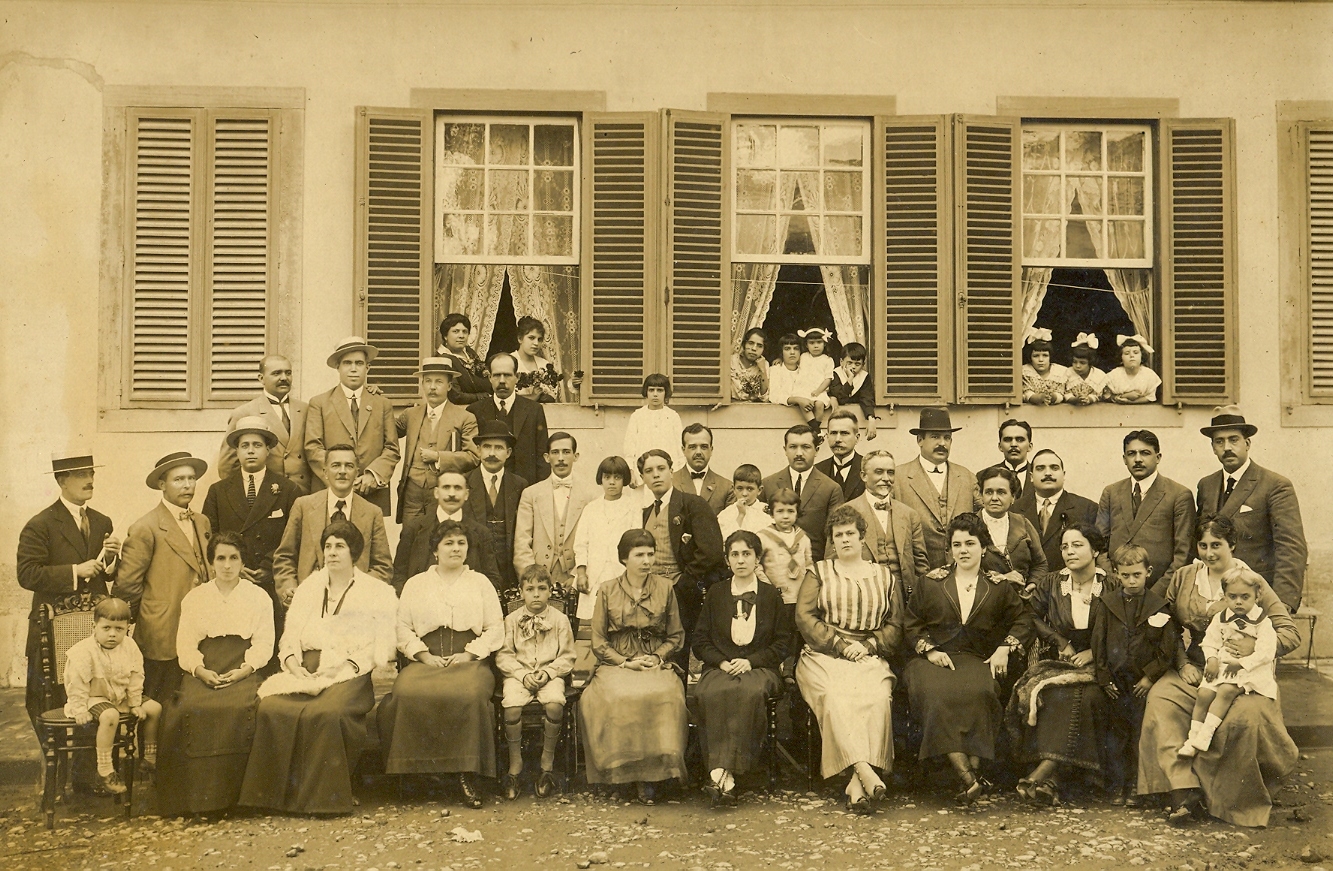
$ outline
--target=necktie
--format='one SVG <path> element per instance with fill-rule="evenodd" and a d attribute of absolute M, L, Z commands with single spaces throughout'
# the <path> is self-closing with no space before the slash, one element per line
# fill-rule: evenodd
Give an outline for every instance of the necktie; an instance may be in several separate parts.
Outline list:
<path fill-rule="evenodd" d="M 1133 486 L 1131 501 L 1132 515 L 1136 517 L 1142 502 L 1142 491 L 1139 483 L 1135 482 Z"/>
<path fill-rule="evenodd" d="M 353 395 L 350 402 L 350 409 L 355 429 L 356 427 L 359 431 L 359 411 L 360 411 L 356 396 Z"/>
<path fill-rule="evenodd" d="M 179 512 L 179 520 L 183 522 L 188 521 L 194 516 L 194 512 L 188 508 Z"/>
<path fill-rule="evenodd" d="M 80 529 L 86 545 L 90 542 L 91 532 L 86 507 L 80 506 L 79 510 L 80 524 Z"/>
<path fill-rule="evenodd" d="M 873 502 L 873 508 L 877 511 L 888 511 L 890 508 L 890 503 L 889 499 L 881 502 Z"/>
<path fill-rule="evenodd" d="M 498 404 L 498 407 L 501 414 L 508 415 L 508 404 L 507 400 L 501 399 Z"/>
<path fill-rule="evenodd" d="M 1043 499 L 1041 508 L 1039 513 L 1039 517 L 1041 524 L 1041 530 L 1044 534 L 1047 530 L 1053 507 L 1051 498 Z"/>
<path fill-rule="evenodd" d="M 645 524 L 659 515 L 661 507 L 661 500 L 659 499 L 654 501 L 653 505 L 644 509 L 644 522 Z"/>
<path fill-rule="evenodd" d="M 845 484 L 847 479 L 847 469 L 850 464 L 841 466 L 834 464 L 834 476 L 840 484 Z"/>
<path fill-rule="evenodd" d="M 284 429 L 290 434 L 291 428 L 291 424 L 287 409 L 287 399 L 277 400 L 269 399 L 270 404 L 276 406 L 280 414 Z"/>
<path fill-rule="evenodd" d="M 247 482 L 246 498 L 249 503 L 253 503 L 256 497 L 255 479 L 253 474 L 247 474 Z"/>
<path fill-rule="evenodd" d="M 1233 613 L 1229 616 L 1224 616 L 1223 622 L 1230 622 L 1235 624 L 1237 628 L 1244 628 L 1250 623 L 1244 614 L 1237 614 Z"/>
<path fill-rule="evenodd" d="M 802 475 L 798 473 L 795 477 L 794 484 L 794 492 L 799 501 L 801 493 L 802 479 Z"/>
<path fill-rule="evenodd" d="M 1225 489 L 1220 498 L 1218 506 L 1219 511 L 1223 508 L 1233 492 L 1236 482 L 1234 477 L 1228 475 Z"/>
<path fill-rule="evenodd" d="M 491 477 L 491 482 L 488 488 L 488 496 L 491 506 L 494 507 L 498 498 L 498 474 L 493 474 Z"/>
<path fill-rule="evenodd" d="M 346 500 L 339 499 L 335 505 L 335 510 L 331 517 L 331 522 L 344 522 L 348 519 L 345 512 Z"/>

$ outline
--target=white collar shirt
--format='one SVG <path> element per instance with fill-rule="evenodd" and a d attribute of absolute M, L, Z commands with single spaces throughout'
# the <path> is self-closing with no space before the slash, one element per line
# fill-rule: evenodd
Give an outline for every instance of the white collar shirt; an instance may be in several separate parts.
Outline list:
<path fill-rule="evenodd" d="M 1248 470 L 1251 465 L 1251 461 L 1247 458 L 1244 464 L 1234 472 L 1228 473 L 1224 470 L 1223 489 L 1224 493 L 1227 485 L 1227 481 L 1230 480 L 1238 484 L 1243 476 Z"/>
<path fill-rule="evenodd" d="M 685 471 L 691 478 L 694 494 L 702 497 L 704 483 L 710 471 L 710 467 L 706 467 L 701 473 L 696 473 L 687 466 Z"/>
<path fill-rule="evenodd" d="M 253 479 L 253 491 L 257 496 L 262 489 L 266 476 L 266 467 L 261 467 L 260 471 L 252 473 L 242 470 L 241 473 L 243 491 L 249 494 L 251 486 L 251 479 Z"/>
<path fill-rule="evenodd" d="M 1007 553 L 1007 542 L 1010 526 L 1010 519 L 1008 511 L 999 518 L 995 518 L 985 511 L 981 511 L 981 516 L 990 533 L 993 546 L 1002 553 Z"/>
<path fill-rule="evenodd" d="M 339 385 L 350 410 L 350 403 L 355 401 L 359 411 L 364 405 L 363 397 L 364 393 L 364 386 L 355 390 L 351 390 L 344 385 Z"/>
<path fill-rule="evenodd" d="M 1154 484 L 1158 477 L 1159 473 L 1155 472 L 1140 481 L 1135 481 L 1131 480 L 1131 492 L 1135 483 L 1137 483 L 1141 490 L 1141 493 L 1145 496 Z"/>
<path fill-rule="evenodd" d="M 189 511 L 190 509 L 177 506 L 167 502 L 164 499 L 162 504 L 177 523 L 182 532 L 191 545 L 195 545 L 195 531 L 192 519 L 181 519 L 181 515 Z"/>
<path fill-rule="evenodd" d="M 436 512 L 437 520 L 440 524 L 446 521 L 463 522 L 463 512 L 461 508 L 452 514 L 446 513 L 442 507 L 437 505 Z"/>
<path fill-rule="evenodd" d="M 339 501 L 344 503 L 343 511 L 349 523 L 352 518 L 352 504 L 354 493 L 341 497 L 336 496 L 330 488 L 328 491 L 328 502 L 326 511 L 328 520 L 331 520 Z"/>
<path fill-rule="evenodd" d="M 494 398 L 495 404 L 500 413 L 507 414 L 513 408 L 514 402 L 514 397 L 512 394 L 506 398 L 502 398 L 497 395 Z"/>
<path fill-rule="evenodd" d="M 553 486 L 557 480 L 564 482 L 570 478 L 560 478 L 552 473 L 549 479 L 552 483 L 553 502 L 557 517 L 562 517 L 565 515 L 570 496 L 572 491 L 572 487 L 562 486 Z"/>

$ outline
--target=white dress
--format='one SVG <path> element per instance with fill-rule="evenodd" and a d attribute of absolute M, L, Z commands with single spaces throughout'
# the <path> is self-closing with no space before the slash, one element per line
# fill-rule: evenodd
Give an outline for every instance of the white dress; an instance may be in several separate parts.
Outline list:
<path fill-rule="evenodd" d="M 642 528 L 642 505 L 623 491 L 620 500 L 609 501 L 604 498 L 586 504 L 580 516 L 574 543 L 575 566 L 586 566 L 590 589 L 588 593 L 580 593 L 577 614 L 578 619 L 586 620 L 592 617 L 597 590 L 602 583 L 619 577 L 626 570 L 618 558 L 618 542 L 625 531 Z"/>
<path fill-rule="evenodd" d="M 1065 396 L 1071 400 L 1079 398 L 1080 393 L 1085 394 L 1090 394 L 1095 402 L 1100 400 L 1108 384 L 1108 378 L 1106 373 L 1095 367 L 1091 367 L 1088 376 L 1085 378 L 1077 374 L 1078 373 L 1070 366 L 1065 379 Z"/>
<path fill-rule="evenodd" d="M 1108 385 L 1113 397 L 1119 396 L 1131 391 L 1143 391 L 1147 394 L 1142 398 L 1133 401 L 1136 403 L 1151 403 L 1155 401 L 1157 388 L 1162 384 L 1160 377 L 1153 371 L 1145 366 L 1141 367 L 1136 375 L 1131 377 L 1122 366 L 1114 369 L 1108 374 Z"/>
<path fill-rule="evenodd" d="M 811 382 L 809 387 L 812 391 L 822 383 L 832 379 L 836 364 L 828 354 L 822 354 L 816 358 L 807 352 L 803 352 L 800 361 L 799 371 L 806 373 Z M 829 400 L 826 388 L 816 395 L 808 394 L 811 398 L 827 403 Z"/>
<path fill-rule="evenodd" d="M 1254 692 L 1276 701 L 1277 687 L 1274 670 L 1277 646 L 1277 637 L 1271 621 L 1257 603 L 1245 616 L 1247 624 L 1243 627 L 1223 619 L 1231 616 L 1230 610 L 1225 608 L 1213 616 L 1200 645 L 1207 659 L 1218 658 L 1220 665 L 1239 664 L 1242 670 L 1231 676 L 1224 676 L 1220 669 L 1217 679 L 1202 682 L 1201 687 L 1214 688 L 1227 684 L 1239 686 L 1247 693 Z M 1249 656 L 1237 658 L 1226 652 L 1224 646 L 1229 639 L 1244 635 L 1254 639 L 1254 651 Z"/>
<path fill-rule="evenodd" d="M 678 413 L 668 406 L 654 410 L 644 406 L 635 410 L 630 417 L 624 439 L 624 457 L 630 465 L 634 486 L 641 482 L 637 467 L 637 461 L 646 451 L 656 448 L 666 451 L 672 458 L 672 471 L 677 471 L 686 465 L 681 442 L 683 425 Z"/>

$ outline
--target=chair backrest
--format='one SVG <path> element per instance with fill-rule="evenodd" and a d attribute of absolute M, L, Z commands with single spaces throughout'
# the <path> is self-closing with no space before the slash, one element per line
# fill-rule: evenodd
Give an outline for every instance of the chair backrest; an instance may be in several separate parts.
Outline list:
<path fill-rule="evenodd" d="M 578 598 L 577 594 L 557 584 L 553 589 L 547 606 L 571 618 L 577 613 L 577 606 Z M 502 602 L 506 615 L 513 613 L 524 606 L 521 589 L 515 588 L 507 591 L 503 595 Z"/>
<path fill-rule="evenodd" d="M 49 709 L 64 703 L 63 680 L 68 650 L 75 644 L 91 635 L 95 624 L 94 609 L 103 596 L 85 598 L 78 594 L 72 594 L 53 603 L 44 605 L 40 613 L 41 668 L 45 685 L 45 706 Z"/>

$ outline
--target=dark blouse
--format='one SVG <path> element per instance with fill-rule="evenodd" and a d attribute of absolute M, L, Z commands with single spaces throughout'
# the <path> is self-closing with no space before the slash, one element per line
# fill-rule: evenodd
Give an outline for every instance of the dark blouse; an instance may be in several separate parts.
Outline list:
<path fill-rule="evenodd" d="M 983 571 L 979 577 L 972 608 L 965 622 L 961 618 L 954 566 L 932 570 L 914 589 L 907 604 L 905 631 L 910 648 L 923 656 L 929 649 L 937 648 L 947 653 L 966 653 L 985 659 L 993 655 L 997 647 L 1009 640 L 1012 646 L 1023 647 L 1032 635 L 1032 614 L 1014 586 L 1000 575 Z"/>
<path fill-rule="evenodd" d="M 1061 592 L 1061 585 L 1069 575 L 1068 569 L 1046 574 L 1039 579 L 1028 603 L 1032 616 L 1033 630 L 1042 647 L 1040 654 L 1042 658 L 1054 659 L 1065 646 L 1072 646 L 1077 653 L 1091 649 L 1091 630 L 1095 620 L 1095 610 L 1100 607 L 1099 594 L 1101 590 L 1094 586 L 1087 625 L 1084 629 L 1076 629 L 1074 625 L 1071 596 Z M 1100 568 L 1095 572 L 1104 589 L 1108 584 L 1106 576 Z"/>
<path fill-rule="evenodd" d="M 695 625 L 692 649 L 706 670 L 719 667 L 722 662 L 739 658 L 748 660 L 753 668 L 777 668 L 789 655 L 793 641 L 793 627 L 789 610 L 784 606 L 782 596 L 771 584 L 759 582 L 756 592 L 754 637 L 748 645 L 736 645 L 731 637 L 732 621 L 735 609 L 730 580 L 714 584 L 705 595 L 702 611 Z"/>

